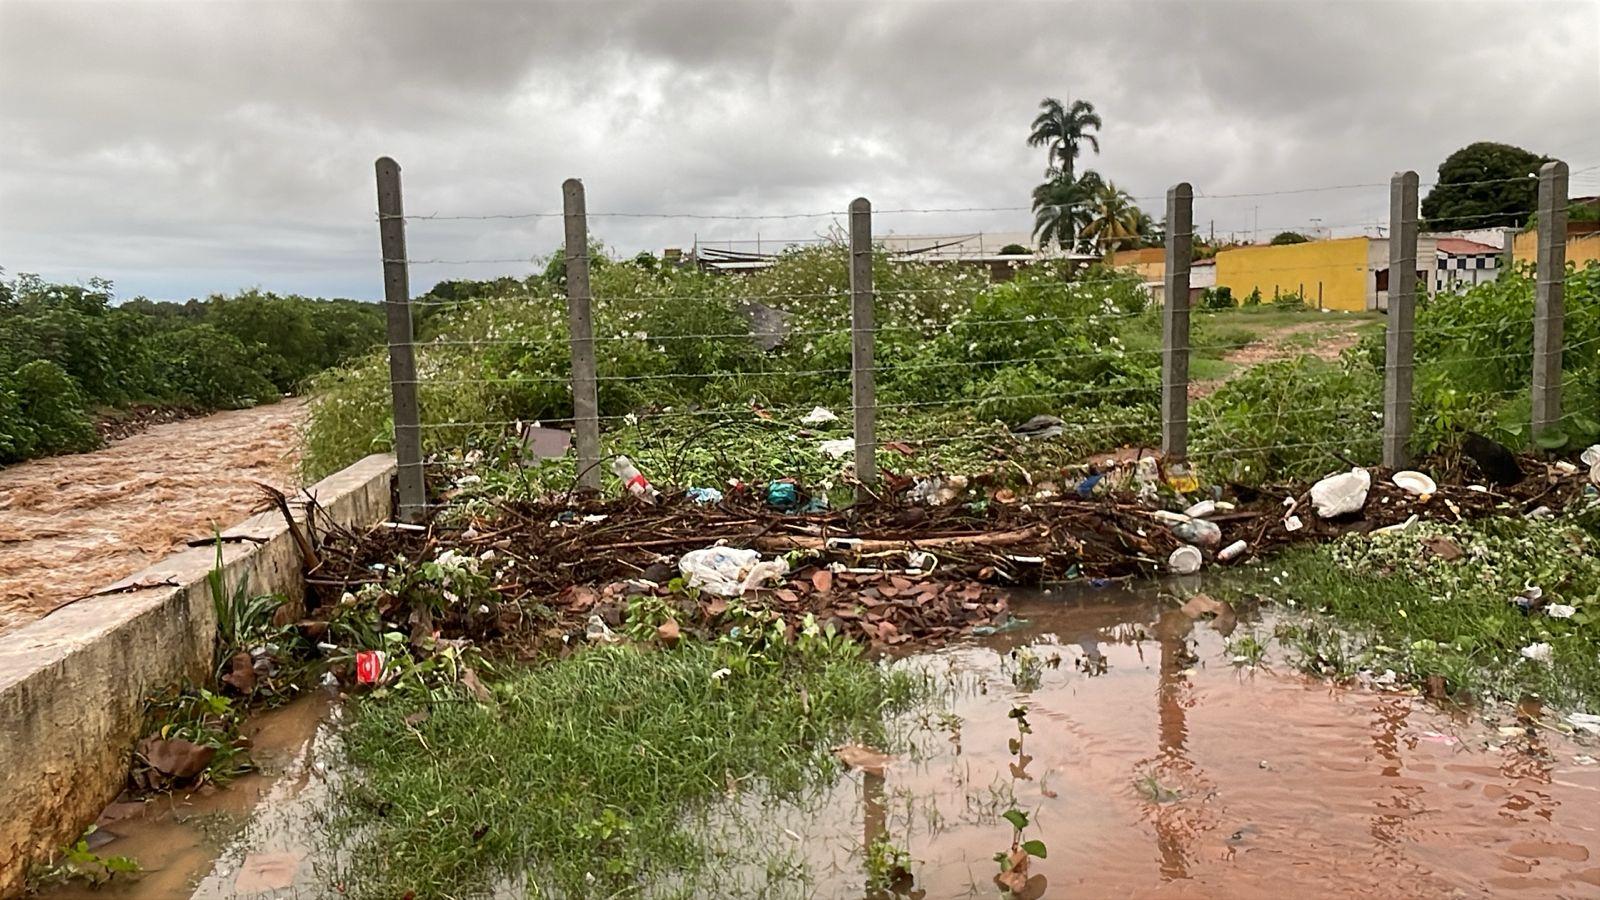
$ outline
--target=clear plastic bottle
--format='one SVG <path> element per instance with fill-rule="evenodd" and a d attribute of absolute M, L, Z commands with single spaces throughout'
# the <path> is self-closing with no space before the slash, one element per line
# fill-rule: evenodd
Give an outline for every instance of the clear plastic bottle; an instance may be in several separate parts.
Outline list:
<path fill-rule="evenodd" d="M 659 494 L 628 457 L 624 455 L 620 455 L 613 460 L 612 467 L 614 473 L 632 494 L 646 500 L 652 500 Z"/>

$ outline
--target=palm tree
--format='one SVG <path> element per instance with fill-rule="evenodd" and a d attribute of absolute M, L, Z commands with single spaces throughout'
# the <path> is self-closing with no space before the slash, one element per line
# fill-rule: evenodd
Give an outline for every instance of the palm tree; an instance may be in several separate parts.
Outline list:
<path fill-rule="evenodd" d="M 1109 256 L 1116 249 L 1138 245 L 1142 228 L 1148 228 L 1149 219 L 1138 207 L 1131 196 L 1112 182 L 1102 182 L 1088 199 L 1087 212 L 1089 220 L 1080 233 L 1081 238 L 1099 247 L 1103 255 Z"/>
<path fill-rule="evenodd" d="M 1032 206 L 1035 216 L 1034 234 L 1041 246 L 1053 241 L 1062 249 L 1076 248 L 1081 231 L 1090 221 L 1088 214 L 1090 200 L 1102 184 L 1100 176 L 1091 170 L 1075 181 L 1060 173 L 1034 189 Z"/>
<path fill-rule="evenodd" d="M 1086 141 L 1097 154 L 1099 149 L 1097 136 L 1088 132 L 1102 128 L 1102 122 L 1091 103 L 1075 99 L 1068 108 L 1055 98 L 1047 98 L 1040 103 L 1041 111 L 1032 124 L 1027 144 L 1032 147 L 1044 146 L 1048 148 L 1050 164 L 1046 171 L 1047 179 L 1061 173 L 1069 183 L 1074 180 L 1075 162 L 1080 152 L 1080 145 Z"/>

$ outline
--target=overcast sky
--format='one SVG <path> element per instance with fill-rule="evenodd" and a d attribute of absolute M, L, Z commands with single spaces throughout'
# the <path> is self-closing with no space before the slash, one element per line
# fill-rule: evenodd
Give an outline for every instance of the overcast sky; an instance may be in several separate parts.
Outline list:
<path fill-rule="evenodd" d="M 1506 141 L 1569 161 L 1575 194 L 1600 192 L 1600 160 L 1600 3 L 1308 2 L 1158 4 L 710 2 L 625 3 L 427 2 L 97 2 L 0 0 L 0 266 L 63 280 L 111 277 L 121 297 L 181 298 L 246 287 L 367 298 L 381 296 L 372 161 L 389 154 L 403 165 L 407 212 L 473 215 L 559 211 L 561 180 L 582 177 L 591 212 L 761 214 L 836 211 L 861 194 L 878 208 L 1025 207 L 1046 159 L 1024 139 L 1041 97 L 1089 99 L 1103 116 L 1102 152 L 1080 162 L 1118 183 L 1159 219 L 1164 189 L 1182 179 L 1197 187 L 1196 225 L 1245 236 L 1320 223 L 1344 234 L 1384 220 L 1389 175 L 1413 167 L 1427 183 L 1447 153 L 1474 140 Z M 409 231 L 412 258 L 533 258 L 559 244 L 559 219 L 414 222 Z M 758 222 L 598 217 L 591 230 L 627 253 L 714 238 L 800 239 L 827 233 L 833 217 Z M 1032 217 L 1019 211 L 878 215 L 877 230 L 907 233 L 1026 231 Z M 418 265 L 411 276 L 419 293 L 440 278 L 528 272 L 530 264 Z M 1351 189 L 1205 200 L 1205 195 L 1287 191 L 1357 184 Z"/>

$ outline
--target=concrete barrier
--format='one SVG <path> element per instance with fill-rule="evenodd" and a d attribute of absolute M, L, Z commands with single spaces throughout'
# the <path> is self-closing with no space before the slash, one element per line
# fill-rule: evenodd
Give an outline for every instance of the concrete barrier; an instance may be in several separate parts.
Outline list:
<path fill-rule="evenodd" d="M 21 894 L 30 866 L 77 837 L 124 787 L 132 748 L 140 734 L 146 698 L 170 686 L 207 681 L 213 672 L 216 620 L 207 579 L 217 560 L 214 543 L 171 554 L 151 567 L 108 587 L 128 589 L 78 600 L 0 639 L 0 898 Z M 230 589 L 245 579 L 252 594 L 283 594 L 296 604 L 303 602 L 305 589 L 300 553 L 280 511 L 257 514 L 222 534 L 242 539 L 223 543 L 223 567 Z M 374 454 L 305 490 L 334 522 L 360 529 L 392 516 L 395 457 Z M 301 523 L 305 512 L 292 502 Z"/>

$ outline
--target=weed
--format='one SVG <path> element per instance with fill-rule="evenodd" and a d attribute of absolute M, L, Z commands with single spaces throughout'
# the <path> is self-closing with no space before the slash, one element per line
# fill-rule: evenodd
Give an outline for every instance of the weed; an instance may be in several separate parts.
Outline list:
<path fill-rule="evenodd" d="M 789 796 L 838 772 L 827 748 L 847 737 L 883 745 L 881 716 L 912 702 L 917 681 L 868 663 L 820 630 L 805 629 L 793 644 L 783 644 L 759 610 L 729 611 L 746 617 L 739 633 L 713 643 L 686 640 L 670 651 L 629 645 L 591 647 L 537 669 L 511 675 L 494 687 L 492 705 L 432 702 L 411 695 L 358 703 L 347 739 L 349 759 L 360 773 L 341 797 L 336 830 L 352 845 L 343 879 L 358 896 L 452 895 L 502 876 L 521 876 L 573 896 L 633 891 L 669 876 L 688 881 L 708 876 L 706 847 L 685 827 L 687 815 L 724 794 L 732 781 L 754 779 L 778 796 Z"/>
<path fill-rule="evenodd" d="M 77 841 L 63 848 L 47 862 L 34 868 L 30 879 L 36 884 L 58 884 L 81 880 L 95 887 L 109 882 L 119 875 L 137 875 L 144 870 L 135 859 L 125 856 L 101 856 L 90 849 L 89 839 L 98 830 L 92 824 Z"/>

